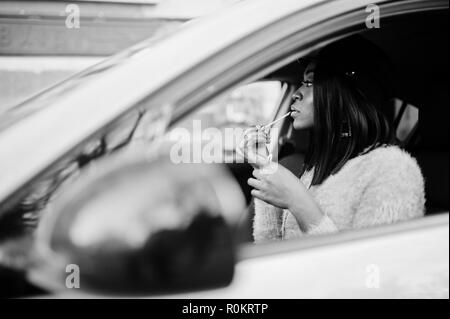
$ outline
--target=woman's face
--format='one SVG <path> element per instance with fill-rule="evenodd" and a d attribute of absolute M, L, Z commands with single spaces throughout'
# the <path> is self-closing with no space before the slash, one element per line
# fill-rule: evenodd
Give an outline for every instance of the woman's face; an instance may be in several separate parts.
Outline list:
<path fill-rule="evenodd" d="M 293 103 L 291 106 L 291 116 L 293 119 L 293 125 L 294 129 L 304 129 L 311 128 L 314 123 L 314 110 L 313 91 L 314 69 L 315 65 L 312 61 L 307 67 L 303 75 L 303 80 L 300 86 L 297 90 L 293 95 Z"/>

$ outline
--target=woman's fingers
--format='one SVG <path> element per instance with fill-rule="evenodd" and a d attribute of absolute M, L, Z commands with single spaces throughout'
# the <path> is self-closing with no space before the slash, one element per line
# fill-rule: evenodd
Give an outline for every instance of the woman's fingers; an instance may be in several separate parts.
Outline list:
<path fill-rule="evenodd" d="M 266 141 L 266 139 L 263 134 L 253 133 L 252 133 L 248 135 L 244 135 L 240 142 L 240 143 L 239 147 L 242 149 L 252 147 L 254 147 L 255 144 L 260 143 L 265 143 Z"/>
<path fill-rule="evenodd" d="M 251 191 L 251 195 L 254 197 L 264 201 L 266 199 L 261 191 L 254 189 Z"/>
<path fill-rule="evenodd" d="M 261 189 L 262 188 L 262 184 L 261 181 L 258 180 L 253 178 L 249 178 L 248 181 L 248 185 L 249 185 L 257 189 Z"/>
<path fill-rule="evenodd" d="M 262 144 L 266 144 L 268 141 L 267 137 L 262 133 L 257 133 L 259 134 L 254 134 L 248 135 L 245 137 L 247 138 L 242 140 L 239 147 L 243 150 L 241 151 L 259 152 L 259 150 L 266 150 L 265 146 Z"/>
<path fill-rule="evenodd" d="M 243 135 L 248 137 L 249 136 L 258 134 L 269 135 L 269 130 L 267 129 L 263 129 L 255 127 L 249 127 L 251 128 L 247 128 L 243 133 Z"/>
<path fill-rule="evenodd" d="M 237 152 L 247 160 L 248 160 L 251 165 L 257 168 L 263 167 L 268 163 L 267 159 L 268 153 L 267 148 L 264 144 L 270 143 L 270 135 L 266 131 L 253 127 L 252 127 L 245 130 L 243 137 L 240 142 L 238 147 Z"/>
<path fill-rule="evenodd" d="M 251 195 L 255 197 L 259 197 L 258 198 L 261 196 L 261 192 L 258 190 L 254 189 L 252 190 L 251 191 Z"/>
<path fill-rule="evenodd" d="M 254 169 L 252 173 L 252 174 L 256 179 L 260 180 L 265 177 L 261 174 L 261 173 L 259 169 Z"/>
<path fill-rule="evenodd" d="M 266 139 L 262 137 L 257 137 L 259 138 L 252 139 L 246 142 L 245 146 L 249 148 L 254 149 L 257 147 L 265 147 L 265 145 L 267 142 L 267 140 Z"/>
<path fill-rule="evenodd" d="M 265 132 L 252 132 L 254 133 L 247 134 L 245 135 L 244 139 L 247 143 L 256 142 L 254 141 L 262 142 L 266 143 L 270 138 L 270 136 L 269 135 L 264 133 Z"/>
<path fill-rule="evenodd" d="M 244 132 L 244 135 L 247 135 L 260 131 L 257 127 L 249 127 L 251 128 L 247 128 Z"/>

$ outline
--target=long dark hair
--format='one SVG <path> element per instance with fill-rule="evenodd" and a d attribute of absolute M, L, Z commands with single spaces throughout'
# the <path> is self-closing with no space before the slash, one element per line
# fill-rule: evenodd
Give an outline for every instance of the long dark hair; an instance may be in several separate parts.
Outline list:
<path fill-rule="evenodd" d="M 365 151 L 369 151 L 383 144 L 390 144 L 393 140 L 393 133 L 389 122 L 381 110 L 385 107 L 385 103 L 389 102 L 382 90 L 378 88 L 374 79 L 353 71 L 347 72 L 319 60 L 316 64 L 314 71 L 313 95 L 314 103 L 314 125 L 309 136 L 309 144 L 305 159 L 304 171 L 314 169 L 313 177 L 311 185 L 321 184 L 326 178 L 338 172 L 348 160 L 353 158 Z"/>

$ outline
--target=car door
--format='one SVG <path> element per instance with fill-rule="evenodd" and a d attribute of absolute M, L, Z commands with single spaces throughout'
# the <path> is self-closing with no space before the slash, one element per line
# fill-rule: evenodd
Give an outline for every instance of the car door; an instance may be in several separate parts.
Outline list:
<path fill-rule="evenodd" d="M 448 206 L 440 209 L 440 215 L 401 224 L 341 234 L 327 238 L 302 238 L 294 243 L 274 243 L 257 247 L 243 245 L 235 279 L 229 288 L 198 293 L 177 295 L 175 297 L 192 298 L 313 298 L 318 297 L 345 298 L 349 297 L 370 298 L 414 298 L 421 297 L 448 298 L 448 210 Z M 423 29 L 423 21 L 420 17 L 420 13 L 428 14 L 430 19 L 445 21 L 446 17 L 445 11 L 436 10 L 430 12 L 427 6 L 410 11 L 409 3 L 397 7 L 397 15 L 388 21 L 394 24 L 405 19 L 410 19 L 409 23 L 416 21 L 418 27 Z M 434 36 L 433 46 L 441 50 L 437 64 L 447 65 L 445 54 L 448 50 L 448 44 Z M 398 92 L 398 98 L 421 101 L 408 94 L 405 82 Z M 403 33 L 391 34 L 387 36 L 400 39 L 417 34 L 413 27 Z M 446 113 L 446 104 L 444 98 L 433 109 L 439 117 Z M 412 126 L 403 135 L 414 134 L 414 126 L 419 124 L 413 119 Z M 425 137 L 431 128 L 422 123 L 422 133 Z M 368 36 L 383 43 L 380 34 Z M 424 103 L 418 109 L 429 116 L 424 108 L 430 105 Z M 401 121 L 398 102 L 395 113 L 400 116 L 397 121 Z M 436 78 L 437 83 L 447 77 L 443 75 Z M 445 127 L 449 122 L 438 120 L 434 122 L 439 122 Z M 422 73 L 416 70 L 403 68 L 404 71 Z M 441 169 L 448 169 L 448 164 L 441 164 Z M 449 144 L 444 135 L 442 145 Z M 410 143 L 406 143 L 405 148 L 413 147 Z M 428 37 L 433 37 L 430 27 Z M 427 37 L 422 34 L 421 40 Z M 428 59 L 419 60 L 425 63 Z M 440 160 L 434 162 L 437 166 Z M 414 249 L 407 249 L 413 245 Z M 274 276 L 267 276 L 268 272 Z M 429 193 L 430 198 L 435 196 Z M 382 10 L 386 7 L 380 6 Z"/>

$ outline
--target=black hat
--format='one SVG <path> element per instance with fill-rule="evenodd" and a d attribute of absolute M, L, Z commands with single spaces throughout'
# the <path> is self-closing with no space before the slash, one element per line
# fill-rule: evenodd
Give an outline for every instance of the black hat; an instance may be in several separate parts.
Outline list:
<path fill-rule="evenodd" d="M 316 61 L 323 68 L 332 73 L 347 79 L 368 99 L 374 101 L 384 102 L 394 96 L 393 81 L 393 67 L 387 55 L 375 44 L 359 35 L 354 35 L 330 44 L 321 49 L 315 57 L 306 58 L 306 61 Z"/>

